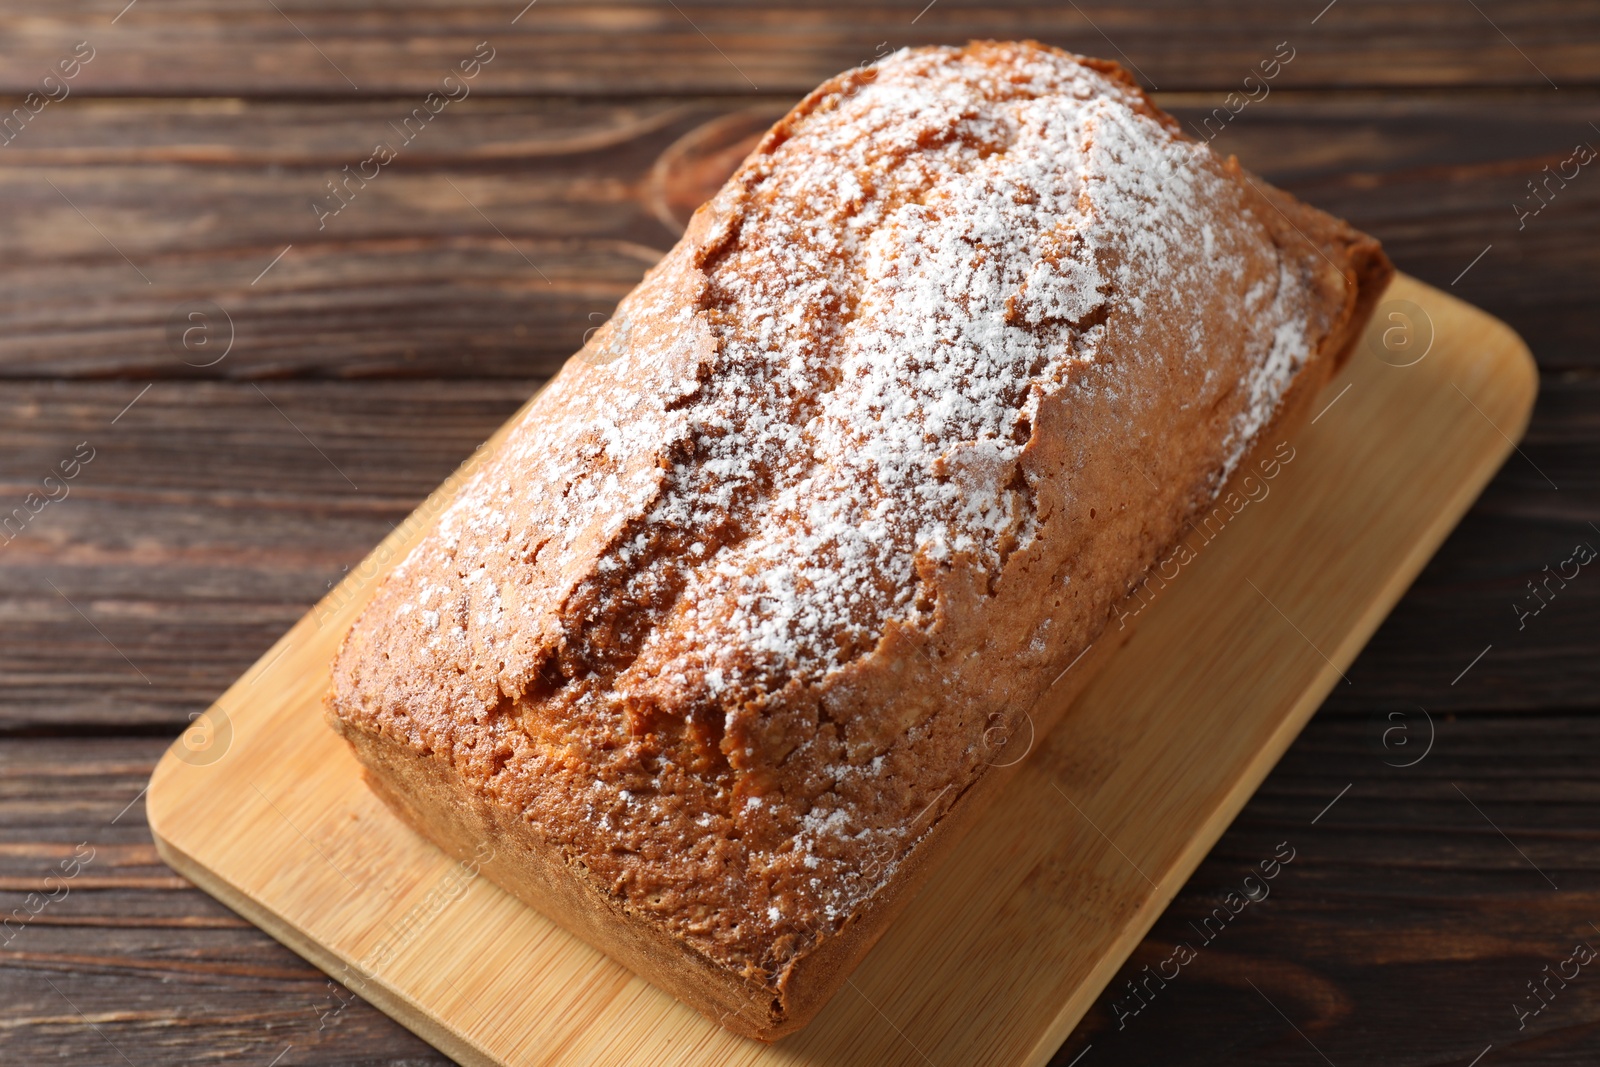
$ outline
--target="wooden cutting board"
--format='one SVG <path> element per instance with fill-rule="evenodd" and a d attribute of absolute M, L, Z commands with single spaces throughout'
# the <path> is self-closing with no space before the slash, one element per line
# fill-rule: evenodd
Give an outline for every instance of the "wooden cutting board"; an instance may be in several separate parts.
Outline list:
<path fill-rule="evenodd" d="M 354 758 L 323 722 L 320 704 L 336 644 L 382 574 L 418 538 L 460 479 L 449 480 L 324 601 L 298 623 L 169 750 L 152 776 L 147 809 L 158 849 L 172 867 L 463 1064 L 1043 1065 L 1270 770 L 1392 606 L 1511 451 L 1531 412 L 1538 376 L 1526 346 L 1500 321 L 1403 275 L 1389 292 L 1362 347 L 1319 401 L 1315 421 L 1290 441 L 1294 457 L 1227 523 L 1190 539 L 1196 555 L 1142 612 L 1137 631 L 1049 737 L 1036 739 L 1020 773 L 809 1029 L 769 1047 L 729 1035 L 569 935 L 405 828 L 362 784 Z"/>

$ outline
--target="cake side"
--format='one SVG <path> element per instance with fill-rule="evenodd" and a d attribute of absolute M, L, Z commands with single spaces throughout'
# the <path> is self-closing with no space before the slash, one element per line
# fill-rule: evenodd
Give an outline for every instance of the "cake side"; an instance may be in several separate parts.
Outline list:
<path fill-rule="evenodd" d="M 386 581 L 342 648 L 328 707 L 387 800 L 447 848 L 480 833 L 514 844 L 494 878 L 730 1027 L 768 1038 L 801 1024 L 877 935 L 933 856 L 1004 779 L 984 741 L 997 717 L 1028 708 L 1101 633 L 1115 605 L 1347 353 L 1389 270 L 1373 241 L 1263 185 L 1184 137 L 1116 68 L 1028 44 L 911 51 L 825 84 L 778 124 L 680 242 L 554 382 L 422 544 Z"/>

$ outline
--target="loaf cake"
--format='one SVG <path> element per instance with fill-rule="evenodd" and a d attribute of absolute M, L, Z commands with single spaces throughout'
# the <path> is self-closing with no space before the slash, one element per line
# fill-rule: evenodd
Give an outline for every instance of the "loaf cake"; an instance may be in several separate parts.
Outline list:
<path fill-rule="evenodd" d="M 1116 65 L 1025 42 L 906 50 L 826 82 L 772 128 L 674 247 L 535 400 L 360 614 L 335 661 L 327 711 L 384 801 L 448 853 L 478 856 L 495 882 L 729 1030 L 771 1041 L 814 1016 L 1009 772 L 994 730 L 1026 713 L 1045 730 L 1122 632 L 1118 607 L 1196 515 L 1281 442 L 1349 352 L 1392 272 L 1376 241 L 1268 186 L 1189 137 Z"/>

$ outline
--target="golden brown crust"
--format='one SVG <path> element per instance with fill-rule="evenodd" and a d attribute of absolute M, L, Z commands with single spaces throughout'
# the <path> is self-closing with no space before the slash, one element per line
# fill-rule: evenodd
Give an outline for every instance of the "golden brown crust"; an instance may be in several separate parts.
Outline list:
<path fill-rule="evenodd" d="M 1029 44 L 976 43 L 964 49 L 915 49 L 825 83 L 774 128 L 678 244 L 550 386 L 417 550 L 387 579 L 342 646 L 327 706 L 381 794 L 423 833 L 459 854 L 490 837 L 494 880 L 730 1029 L 768 1040 L 804 1025 L 881 933 L 935 860 L 1009 777 L 989 740 L 1023 708 L 1044 731 L 1125 632 L 1126 597 L 1197 512 L 1265 457 L 1347 355 L 1391 271 L 1376 243 L 1189 142 L 1118 67 Z M 1058 687 L 1062 668 L 1093 648 Z"/>

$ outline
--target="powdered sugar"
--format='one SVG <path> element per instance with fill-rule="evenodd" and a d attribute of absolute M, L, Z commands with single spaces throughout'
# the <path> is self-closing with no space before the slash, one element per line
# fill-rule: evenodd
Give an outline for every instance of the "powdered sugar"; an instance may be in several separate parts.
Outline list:
<path fill-rule="evenodd" d="M 1208 281 L 1170 242 L 1203 241 L 1214 269 L 1238 269 L 1222 259 L 1207 209 L 1218 175 L 1199 164 L 1207 150 L 1175 138 L 1109 80 L 1075 64 L 1040 61 L 1002 87 L 936 53 L 890 58 L 867 85 L 763 159 L 724 210 L 742 209 L 738 239 L 707 268 L 720 346 L 713 376 L 688 412 L 699 460 L 674 470 L 650 517 L 651 524 L 714 525 L 721 508 L 743 507 L 744 537 L 690 576 L 679 603 L 694 607 L 662 630 L 694 660 L 713 696 L 735 683 L 757 691 L 825 675 L 876 644 L 889 618 L 919 626 L 916 562 L 965 560 L 992 573 L 1032 539 L 1034 517 L 1016 466 L 1039 399 L 1065 389 L 1071 364 L 1096 358 L 1097 321 L 1112 293 L 1139 318 L 1141 286 L 1202 288 Z M 1251 381 L 1254 417 L 1237 427 L 1240 451 L 1306 353 L 1282 346 Z M 647 644 L 638 670 L 665 670 Z M 1208 339 L 1198 328 L 1190 334 L 1199 354 Z"/>
<path fill-rule="evenodd" d="M 582 644 L 585 601 L 594 620 L 618 610 L 613 594 L 584 595 L 600 581 L 634 604 L 677 589 L 612 685 L 621 692 L 665 678 L 715 701 L 819 679 L 875 647 L 890 620 L 917 627 L 930 621 L 917 596 L 919 563 L 972 566 L 992 574 L 1036 535 L 1031 489 L 1017 463 L 1039 404 L 1068 388 L 1073 366 L 1095 362 L 1113 305 L 1137 340 L 1145 290 L 1202 291 L 1214 272 L 1238 272 L 1238 239 L 1212 209 L 1224 182 L 1203 146 L 1178 139 L 1123 84 L 1056 54 L 1034 51 L 1004 73 L 943 51 L 892 55 L 854 91 L 826 101 L 719 196 L 707 236 L 674 252 L 661 273 L 706 260 L 699 292 L 646 282 L 595 341 L 605 355 L 558 379 L 528 425 L 442 518 L 439 547 L 453 555 L 469 540 L 475 568 L 462 582 L 473 645 L 501 662 L 499 687 L 515 695 L 558 642 Z M 1308 355 L 1305 323 L 1291 316 L 1299 285 L 1285 270 L 1270 293 L 1250 292 L 1272 341 L 1246 383 L 1251 403 L 1232 425 L 1231 468 Z M 1198 315 L 1183 335 L 1199 357 L 1211 341 Z M 515 588 L 498 589 L 484 571 L 516 575 Z M 636 329 L 653 318 L 671 329 Z M 1198 244 L 1204 257 L 1174 254 Z"/>
<path fill-rule="evenodd" d="M 1043 414 L 1088 398 L 1131 424 L 1147 409 L 1159 370 L 1130 371 L 1128 352 L 1198 365 L 1196 410 L 1231 403 L 1217 423 L 1219 484 L 1257 437 L 1320 335 L 1307 318 L 1307 280 L 1284 260 L 1266 277 L 1277 251 L 1231 177 L 1204 146 L 1184 141 L 1124 83 L 1068 56 L 1019 45 L 1003 64 L 948 49 L 895 54 L 843 91 L 821 97 L 751 161 L 538 402 L 395 577 L 393 626 L 419 638 L 417 670 L 454 679 L 474 697 L 467 718 L 519 700 L 608 730 L 582 757 L 626 764 L 631 716 L 667 715 L 709 726 L 705 809 L 684 817 L 696 830 L 788 818 L 793 833 L 762 860 L 807 870 L 820 914 L 842 918 L 894 873 L 899 855 L 938 818 L 913 819 L 956 782 L 930 782 L 897 824 L 867 824 L 854 805 L 822 793 L 795 800 L 737 793 L 731 782 L 762 759 L 760 730 L 741 730 L 781 693 L 821 686 L 869 658 L 892 631 L 931 632 L 942 609 L 930 575 L 970 572 L 981 590 L 1042 535 L 1037 468 L 1024 462 Z M 883 759 L 793 738 L 772 741 L 797 766 L 861 791 L 886 776 Z M 585 808 L 610 831 L 647 834 L 668 823 L 681 799 L 653 788 Z M 570 769 L 559 732 L 540 771 Z M 1232 365 L 1245 369 L 1218 383 L 1210 373 L 1220 347 Z M 761 901 L 746 918 L 796 913 Z M 1057 589 L 1091 586 L 1060 573 Z M 752 873 L 751 901 L 767 890 Z"/>

